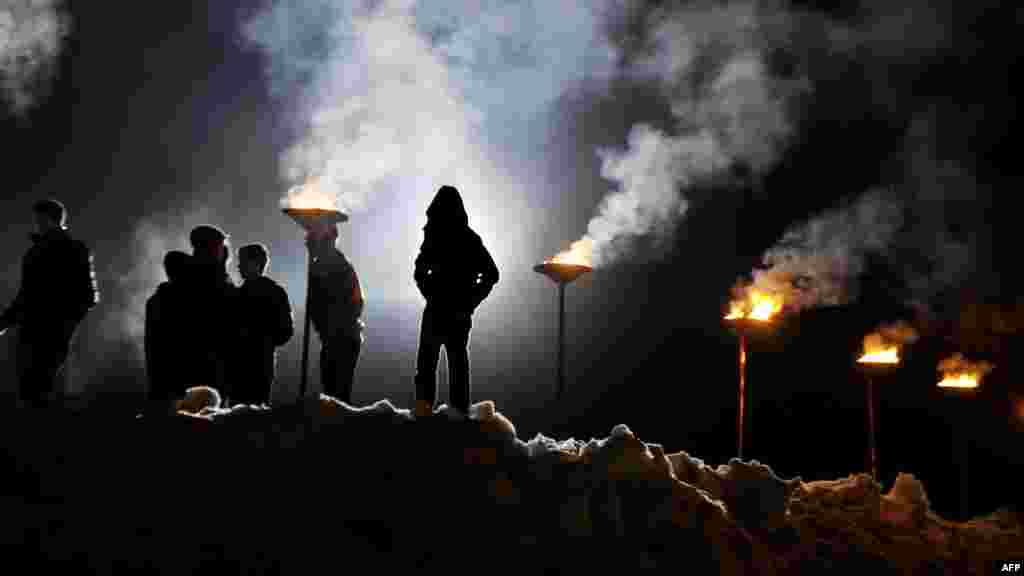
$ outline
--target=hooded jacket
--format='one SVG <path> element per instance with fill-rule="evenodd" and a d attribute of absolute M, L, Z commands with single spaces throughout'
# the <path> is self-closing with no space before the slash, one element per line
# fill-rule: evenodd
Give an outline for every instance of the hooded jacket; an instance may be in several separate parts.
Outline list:
<path fill-rule="evenodd" d="M 182 395 L 188 385 L 189 375 L 180 353 L 186 344 L 193 341 L 192 334 L 194 328 L 188 320 L 192 304 L 187 284 L 188 267 L 192 257 L 182 252 L 176 268 L 167 268 L 168 280 L 160 284 L 152 296 L 145 303 L 144 347 L 150 399 L 166 400 Z"/>
<path fill-rule="evenodd" d="M 427 209 L 427 224 L 423 227 L 424 239 L 415 262 L 414 279 L 429 308 L 456 313 L 472 313 L 489 294 L 499 278 L 499 272 L 491 256 L 478 234 L 469 227 L 468 218 L 461 196 L 454 187 L 446 186 L 440 189 Z"/>

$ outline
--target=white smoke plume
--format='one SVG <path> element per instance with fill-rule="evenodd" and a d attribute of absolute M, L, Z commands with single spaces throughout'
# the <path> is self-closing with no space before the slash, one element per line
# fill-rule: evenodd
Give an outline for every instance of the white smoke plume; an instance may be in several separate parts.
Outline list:
<path fill-rule="evenodd" d="M 654 53 L 630 64 L 632 74 L 656 78 L 668 93 L 676 126 L 670 132 L 642 124 L 633 127 L 626 150 L 600 150 L 603 177 L 616 184 L 588 225 L 586 235 L 568 250 L 595 266 L 604 266 L 629 253 L 632 239 L 654 233 L 662 237 L 671 233 L 689 206 L 683 192 L 693 184 L 714 177 L 735 163 L 743 164 L 759 174 L 776 164 L 792 131 L 793 122 L 788 111 L 792 100 L 806 92 L 809 86 L 805 78 L 780 76 L 768 68 L 767 60 L 780 35 L 777 29 L 785 23 L 785 13 L 764 11 L 754 2 L 738 2 L 724 5 L 705 3 L 652 14 Z"/>
<path fill-rule="evenodd" d="M 190 253 L 189 233 L 194 226 L 208 221 L 210 211 L 204 207 L 199 207 L 186 214 L 171 216 L 155 216 L 136 223 L 132 245 L 136 252 L 131 260 L 132 268 L 117 277 L 118 291 L 125 299 L 118 305 L 108 307 L 108 313 L 103 322 L 104 332 L 109 339 L 127 341 L 133 344 L 142 359 L 144 352 L 145 307 L 147 299 L 153 295 L 158 285 L 167 279 L 162 262 L 167 251 L 178 250 Z"/>
<path fill-rule="evenodd" d="M 763 255 L 764 268 L 754 269 L 752 283 L 740 287 L 740 292 L 751 289 L 776 295 L 793 311 L 824 305 L 840 305 L 853 300 L 852 283 L 863 271 L 867 254 L 887 250 L 903 221 L 903 206 L 882 188 L 866 193 L 853 203 L 837 208 L 787 231 L 779 243 Z"/>
<path fill-rule="evenodd" d="M 49 66 L 58 54 L 62 42 L 69 30 L 69 19 L 59 8 L 57 0 L 0 0 L 0 92 L 15 113 L 20 114 L 26 111 L 36 100 L 38 90 L 44 82 L 48 81 L 51 71 Z"/>
<path fill-rule="evenodd" d="M 349 212 L 367 209 L 370 198 L 379 190 L 411 187 L 432 193 L 438 183 L 455 183 L 467 190 L 491 190 L 494 195 L 506 194 L 509 186 L 493 176 L 493 163 L 485 149 L 506 137 L 488 133 L 492 126 L 505 132 L 553 99 L 581 76 L 611 66 L 612 56 L 596 36 L 595 16 L 586 3 L 480 1 L 459 3 L 443 1 L 382 0 L 375 2 L 277 0 L 244 24 L 244 40 L 267 54 L 272 93 L 296 100 L 302 125 L 300 137 L 282 158 L 281 172 L 293 186 L 315 182 L 320 191 L 337 198 L 336 207 Z"/>

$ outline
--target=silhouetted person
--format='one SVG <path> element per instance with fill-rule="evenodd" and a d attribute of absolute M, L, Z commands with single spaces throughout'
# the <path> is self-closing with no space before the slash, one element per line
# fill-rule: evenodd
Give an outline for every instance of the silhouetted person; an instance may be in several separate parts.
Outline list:
<path fill-rule="evenodd" d="M 468 348 L 473 312 L 489 294 L 499 277 L 498 269 L 478 234 L 469 227 L 467 214 L 458 191 L 453 186 L 442 186 L 428 208 L 423 242 L 415 262 L 414 280 L 427 302 L 422 318 L 415 380 L 417 393 L 416 411 L 417 415 L 430 415 L 436 399 L 436 375 L 441 345 L 445 347 L 449 365 L 449 393 L 452 407 L 467 416 L 470 403 L 470 371 Z"/>
<path fill-rule="evenodd" d="M 163 264 L 167 279 L 158 286 L 155 292 L 146 302 L 144 344 L 147 376 L 148 380 L 147 403 L 153 410 L 166 411 L 171 409 L 174 400 L 180 398 L 188 387 L 188 373 L 184 370 L 178 350 L 190 340 L 193 327 L 187 322 L 191 305 L 187 283 L 191 256 L 181 251 L 170 251 L 164 256 Z"/>
<path fill-rule="evenodd" d="M 43 200 L 32 205 L 37 231 L 30 236 L 33 244 L 23 259 L 21 285 L 16 297 L 0 318 L 0 335 L 11 326 L 19 326 L 19 337 L 16 350 L 17 373 L 21 400 L 27 407 L 44 407 L 55 392 L 62 397 L 63 389 L 55 390 L 55 383 L 64 366 L 74 334 L 87 313 L 98 303 L 98 293 L 90 250 L 84 243 L 71 237 L 65 225 L 65 207 L 57 200 Z"/>
<path fill-rule="evenodd" d="M 291 339 L 294 331 L 292 309 L 287 293 L 278 283 L 265 275 L 269 260 L 269 253 L 262 244 L 248 244 L 238 249 L 238 269 L 243 281 L 239 291 L 239 327 L 238 347 L 228 393 L 233 402 L 252 404 L 269 403 L 276 374 L 276 350 Z"/>
<path fill-rule="evenodd" d="M 186 380 L 184 388 L 195 386 L 211 386 L 224 393 L 228 388 L 228 366 L 235 346 L 237 331 L 237 302 L 238 290 L 228 274 L 227 267 L 230 257 L 227 234 L 214 226 L 202 225 L 193 229 L 189 235 L 193 252 L 186 285 L 191 304 L 188 316 L 191 327 L 189 339 L 177 347 L 182 351 Z"/>
<path fill-rule="evenodd" d="M 313 257 L 310 300 L 308 304 L 312 323 L 321 340 L 320 363 L 321 380 L 323 392 L 344 402 L 351 403 L 354 376 L 363 339 L 364 324 L 361 319 L 364 306 L 364 298 L 358 277 L 352 265 L 337 247 L 338 230 L 336 224 L 329 224 L 307 234 L 307 245 Z"/>

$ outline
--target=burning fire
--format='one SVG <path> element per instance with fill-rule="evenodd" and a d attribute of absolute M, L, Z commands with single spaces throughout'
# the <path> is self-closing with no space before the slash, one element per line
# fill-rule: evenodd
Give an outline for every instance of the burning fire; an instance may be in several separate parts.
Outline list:
<path fill-rule="evenodd" d="M 864 363 L 883 364 L 899 364 L 898 348 L 893 347 L 871 352 L 867 352 L 858 359 L 858 362 Z"/>
<path fill-rule="evenodd" d="M 591 267 L 593 244 L 592 239 L 584 238 L 572 243 L 569 249 L 560 253 L 555 256 L 544 261 L 545 264 L 560 264 L 579 265 Z"/>
<path fill-rule="evenodd" d="M 864 353 L 857 361 L 862 363 L 883 364 L 899 364 L 899 349 L 901 345 L 915 341 L 918 336 L 915 330 L 908 323 L 900 321 L 894 324 L 884 325 L 877 330 L 864 337 Z"/>
<path fill-rule="evenodd" d="M 282 208 L 303 209 L 316 209 L 337 210 L 336 199 L 334 195 L 323 190 L 319 178 L 310 178 L 304 184 L 295 186 L 288 190 L 287 197 L 282 200 Z"/>
<path fill-rule="evenodd" d="M 782 302 L 780 298 L 760 290 L 752 289 L 747 291 L 745 299 L 730 301 L 730 313 L 724 319 L 731 320 L 746 318 L 761 321 L 768 321 L 782 309 Z"/>
<path fill-rule="evenodd" d="M 993 365 L 986 362 L 971 362 L 958 353 L 940 362 L 937 369 L 943 374 L 943 378 L 937 385 L 942 388 L 949 388 L 972 389 L 977 388 L 982 377 L 992 370 Z"/>

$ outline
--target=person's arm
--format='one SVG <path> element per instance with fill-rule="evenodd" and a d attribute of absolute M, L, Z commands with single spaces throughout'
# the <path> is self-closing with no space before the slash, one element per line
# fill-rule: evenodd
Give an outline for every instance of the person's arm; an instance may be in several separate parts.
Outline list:
<path fill-rule="evenodd" d="M 294 336 L 294 322 L 292 308 L 286 291 L 280 286 L 276 286 L 276 301 L 275 310 L 276 314 L 274 347 L 279 347 L 284 345 Z"/>
<path fill-rule="evenodd" d="M 151 398 L 154 392 L 154 381 L 157 368 L 158 370 L 156 353 L 160 345 L 156 340 L 159 333 L 158 324 L 159 324 L 157 307 L 152 296 L 146 303 L 145 309 L 144 328 L 144 343 L 145 365 L 148 386 L 146 398 Z"/>
<path fill-rule="evenodd" d="M 353 266 L 351 269 L 352 284 L 351 295 L 351 299 L 353 306 L 356 320 L 358 321 L 361 317 L 363 313 L 365 305 L 365 301 L 358 275 Z"/>
<path fill-rule="evenodd" d="M 15 298 L 0 316 L 0 336 L 9 328 L 20 324 L 25 300 L 25 265 L 23 260 L 22 269 L 22 275 L 21 284 Z"/>
<path fill-rule="evenodd" d="M 484 245 L 482 241 L 478 239 L 477 257 L 477 261 L 479 268 L 479 282 L 476 286 L 474 308 L 484 301 L 490 293 L 498 281 L 499 277 L 499 271 L 491 255 Z"/>
<path fill-rule="evenodd" d="M 433 263 L 432 263 L 427 239 L 425 238 L 420 248 L 419 254 L 415 260 L 414 277 L 416 285 L 423 297 L 429 299 L 431 294 L 429 286 L 430 280 L 430 274 Z"/>
<path fill-rule="evenodd" d="M 92 253 L 86 245 L 79 242 L 75 246 L 71 272 L 72 289 L 74 290 L 73 305 L 74 320 L 76 324 L 81 321 L 90 310 L 95 307 L 99 299 L 99 293 L 96 281 Z"/>
<path fill-rule="evenodd" d="M 499 280 L 499 271 L 490 253 L 481 240 L 479 244 L 481 271 L 481 285 L 487 287 L 488 293 Z"/>

